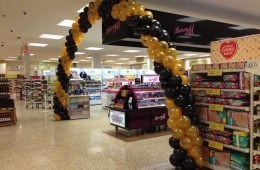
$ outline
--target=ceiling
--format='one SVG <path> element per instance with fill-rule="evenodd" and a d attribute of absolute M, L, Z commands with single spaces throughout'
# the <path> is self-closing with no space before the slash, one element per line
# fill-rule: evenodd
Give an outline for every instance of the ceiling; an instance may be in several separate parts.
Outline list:
<path fill-rule="evenodd" d="M 53 1 L 39 0 L 0 0 L 0 43 L 3 42 L 4 46 L 0 46 L 0 59 L 4 59 L 11 56 L 15 56 L 19 55 L 21 46 L 24 43 L 36 42 L 37 43 L 45 43 L 49 45 L 45 47 L 30 47 L 30 51 L 36 56 L 31 56 L 31 60 L 36 61 L 40 61 L 58 57 L 65 40 L 64 38 L 58 40 L 42 39 L 38 37 L 42 34 L 56 34 L 66 36 L 68 33 L 69 28 L 56 25 L 64 19 L 73 19 L 78 15 L 77 11 L 91 1 L 87 0 L 79 0 L 75 1 L 67 0 L 57 0 Z M 148 8 L 173 13 L 190 16 L 244 26 L 246 27 L 260 29 L 260 9 L 259 11 L 260 1 L 256 0 L 250 0 L 246 1 L 242 0 L 236 0 L 236 4 L 231 0 L 220 0 L 216 1 L 200 0 L 138 0 L 136 1 L 142 3 Z M 87 54 L 76 56 L 77 60 L 85 58 L 89 56 L 101 56 L 103 60 L 114 60 L 117 62 L 130 62 L 128 61 L 116 61 L 120 58 L 130 58 L 129 61 L 134 61 L 136 55 L 146 55 L 146 49 L 140 48 L 141 52 L 133 54 L 124 53 L 125 50 L 134 49 L 137 48 L 125 47 L 120 46 L 120 48 L 108 45 L 102 45 L 102 31 L 101 20 L 96 24 L 95 24 L 85 37 L 79 48 L 79 52 L 84 52 Z M 91 46 L 92 47 L 101 47 L 105 49 L 99 51 L 88 51 L 84 49 Z M 114 57 L 104 56 L 107 54 L 117 54 L 120 56 Z M 198 57 L 199 55 L 192 57 Z"/>

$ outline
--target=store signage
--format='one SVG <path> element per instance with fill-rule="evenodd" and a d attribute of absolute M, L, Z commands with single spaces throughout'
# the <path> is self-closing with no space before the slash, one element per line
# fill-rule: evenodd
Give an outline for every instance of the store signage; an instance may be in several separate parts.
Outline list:
<path fill-rule="evenodd" d="M 238 47 L 238 45 L 236 41 L 234 40 L 230 40 L 232 41 L 226 41 L 221 43 L 220 48 L 221 48 L 220 51 L 223 57 L 228 60 L 232 59 L 232 57 L 236 54 Z"/>
<path fill-rule="evenodd" d="M 112 26 L 108 26 L 106 29 L 106 34 L 108 34 L 113 33 L 113 34 L 117 32 L 118 32 L 118 31 L 121 27 L 120 20 L 116 20 L 116 21 Z"/>
<path fill-rule="evenodd" d="M 224 148 L 223 143 L 221 143 L 214 141 L 209 141 L 209 142 L 208 146 L 212 148 L 218 149 L 219 150 L 223 150 L 223 146 Z"/>
<path fill-rule="evenodd" d="M 111 75 L 109 74 L 114 75 L 119 75 L 119 70 L 117 69 L 103 69 L 103 75 L 108 75 L 106 74 Z"/>
<path fill-rule="evenodd" d="M 121 69 L 120 71 L 120 75 L 137 75 L 137 70 L 133 69 Z"/>
<path fill-rule="evenodd" d="M 246 69 L 260 69 L 260 61 L 248 61 L 245 66 Z"/>
<path fill-rule="evenodd" d="M 174 27 L 174 31 L 173 31 L 175 35 L 182 34 L 184 34 L 186 36 L 190 36 L 194 34 L 194 24 L 188 26 L 187 27 L 179 26 Z"/>
<path fill-rule="evenodd" d="M 207 75 L 210 76 L 222 76 L 222 70 L 209 70 Z"/>
<path fill-rule="evenodd" d="M 84 70 L 87 74 L 88 75 L 102 75 L 102 69 L 83 69 L 83 72 Z"/>
<path fill-rule="evenodd" d="M 26 43 L 22 45 L 21 50 L 21 56 L 29 56 L 30 54 L 29 55 L 30 51 L 29 53 L 29 48 L 27 43 Z"/>
<path fill-rule="evenodd" d="M 166 119 L 166 114 L 161 115 L 163 116 L 155 116 L 154 120 L 157 121 L 155 120 L 160 120 L 161 121 L 165 119 Z"/>
<path fill-rule="evenodd" d="M 153 76 L 143 76 L 143 83 L 156 83 L 161 82 L 159 80 L 159 76 L 155 76 L 157 75 Z"/>
<path fill-rule="evenodd" d="M 212 122 L 211 122 L 209 126 L 209 128 L 215 130 L 224 131 L 224 129 L 225 125 L 220 123 Z"/>
<path fill-rule="evenodd" d="M 116 110 L 110 110 L 110 123 L 121 127 L 125 127 L 125 112 L 118 111 Z"/>
<path fill-rule="evenodd" d="M 216 111 L 221 111 L 222 112 L 224 108 L 224 106 L 222 105 L 214 104 L 210 104 L 209 106 L 209 110 Z"/>
<path fill-rule="evenodd" d="M 206 89 L 206 94 L 209 95 L 215 95 L 219 96 L 221 92 L 220 89 Z"/>

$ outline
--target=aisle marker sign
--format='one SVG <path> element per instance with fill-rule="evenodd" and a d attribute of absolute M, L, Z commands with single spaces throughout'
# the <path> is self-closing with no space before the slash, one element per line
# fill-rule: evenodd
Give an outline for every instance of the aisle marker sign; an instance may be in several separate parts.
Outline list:
<path fill-rule="evenodd" d="M 222 76 L 222 70 L 209 70 L 208 72 L 208 76 Z"/>
<path fill-rule="evenodd" d="M 220 89 L 206 89 L 206 94 L 209 95 L 218 95 L 219 96 L 221 94 Z"/>
<path fill-rule="evenodd" d="M 212 148 L 218 149 L 219 150 L 223 150 L 224 145 L 222 144 L 224 143 L 220 143 L 215 141 L 209 141 L 209 142 L 208 146 Z"/>
<path fill-rule="evenodd" d="M 226 125 L 219 123 L 211 122 L 209 126 L 210 129 L 219 130 L 220 131 L 224 131 L 224 126 Z"/>
<path fill-rule="evenodd" d="M 222 105 L 214 104 L 210 104 L 209 107 L 210 110 L 215 111 L 221 111 L 222 112 L 224 108 L 224 106 Z"/>

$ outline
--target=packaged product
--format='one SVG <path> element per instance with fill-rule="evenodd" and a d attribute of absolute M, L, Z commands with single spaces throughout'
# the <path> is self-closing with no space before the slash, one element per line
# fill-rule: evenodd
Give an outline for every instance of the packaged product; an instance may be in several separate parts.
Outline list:
<path fill-rule="evenodd" d="M 250 124 L 250 119 L 249 112 L 240 111 L 228 110 L 227 115 L 227 124 L 232 126 L 236 126 L 245 128 L 249 128 Z"/>
<path fill-rule="evenodd" d="M 241 100 L 237 99 L 227 99 L 229 100 L 229 104 L 233 106 L 249 106 L 250 105 L 250 101 L 247 99 L 239 99 Z"/>
<path fill-rule="evenodd" d="M 225 88 L 228 89 L 238 89 L 239 88 L 239 84 L 234 82 L 225 82 Z"/>
<path fill-rule="evenodd" d="M 197 96 L 195 98 L 196 102 L 202 102 L 203 101 L 203 97 Z"/>
<path fill-rule="evenodd" d="M 228 105 L 229 104 L 229 100 L 228 99 L 220 98 L 216 98 L 215 101 L 216 104 Z"/>
<path fill-rule="evenodd" d="M 237 69 L 237 63 L 235 62 L 232 62 L 228 63 L 228 69 Z"/>
<path fill-rule="evenodd" d="M 256 87 L 260 87 L 260 76 L 259 75 L 255 75 L 254 78 L 254 83 L 255 81 L 254 86 Z"/>
<path fill-rule="evenodd" d="M 221 93 L 220 97 L 223 98 L 228 98 L 228 92 L 224 91 L 225 92 L 221 91 Z"/>
<path fill-rule="evenodd" d="M 236 92 L 230 91 L 229 93 L 228 91 L 228 96 L 226 96 L 230 99 L 248 99 L 250 95 L 246 93 Z"/>
<path fill-rule="evenodd" d="M 203 103 L 209 103 L 213 104 L 215 100 L 213 97 L 203 97 L 202 100 Z"/>
<path fill-rule="evenodd" d="M 238 147 L 241 148 L 249 148 L 249 134 L 248 132 L 234 131 L 233 134 L 233 145 Z"/>
<path fill-rule="evenodd" d="M 211 133 L 206 133 L 206 137 L 205 135 L 206 139 L 208 139 L 214 141 L 221 142 L 219 143 L 229 144 L 227 145 L 232 144 L 232 138 L 221 136 L 216 135 Z"/>
<path fill-rule="evenodd" d="M 250 73 L 244 72 L 240 72 L 239 75 L 239 81 L 240 89 L 245 90 L 249 90 L 250 88 Z"/>
<path fill-rule="evenodd" d="M 228 69 L 228 63 L 220 63 L 220 69 Z"/>
<path fill-rule="evenodd" d="M 220 68 L 220 64 L 219 63 L 215 63 L 213 64 L 212 65 L 212 70 L 219 70 Z"/>
<path fill-rule="evenodd" d="M 201 87 L 201 82 L 190 82 L 192 88 L 197 88 Z"/>
<path fill-rule="evenodd" d="M 209 161 L 210 163 L 215 165 L 229 168 L 230 166 L 230 152 L 224 151 L 222 151 L 210 150 L 210 161 Z"/>
<path fill-rule="evenodd" d="M 206 64 L 205 66 L 205 70 L 212 70 L 212 64 Z"/>
<path fill-rule="evenodd" d="M 209 110 L 208 113 L 209 121 L 220 123 L 222 123 L 226 124 L 227 116 L 227 110 L 223 110 L 222 112 Z"/>
<path fill-rule="evenodd" d="M 206 96 L 206 91 L 204 90 L 195 90 L 194 93 L 194 95 L 199 96 Z"/>
<path fill-rule="evenodd" d="M 231 161 L 236 164 L 243 166 L 248 166 L 250 163 L 250 155 L 248 154 L 238 152 L 232 151 L 231 154 Z"/>
<path fill-rule="evenodd" d="M 237 62 L 237 69 L 245 69 L 246 62 L 244 61 L 239 61 L 241 62 Z"/>
<path fill-rule="evenodd" d="M 212 84 L 212 82 L 202 82 L 201 85 L 202 88 L 211 88 Z"/>
<path fill-rule="evenodd" d="M 229 75 L 224 75 L 223 78 L 224 81 L 227 82 L 237 82 L 239 78 L 238 75 L 234 74 L 227 74 Z"/>
<path fill-rule="evenodd" d="M 202 75 L 198 74 L 192 74 L 191 77 L 191 81 L 201 81 L 202 79 Z"/>
<path fill-rule="evenodd" d="M 230 168 L 233 170 L 249 170 L 250 168 L 250 166 L 249 165 L 243 166 L 236 163 L 232 161 L 231 160 L 231 164 Z"/>
<path fill-rule="evenodd" d="M 202 157 L 205 162 L 209 162 L 209 155 L 210 151 L 209 148 L 205 147 L 201 147 L 202 155 Z"/>
<path fill-rule="evenodd" d="M 192 65 L 192 71 L 196 71 L 205 70 L 205 64 L 194 64 L 196 65 Z"/>
<path fill-rule="evenodd" d="M 208 121 L 208 107 L 198 106 L 200 107 L 196 107 L 196 113 L 198 114 L 199 120 L 204 121 Z"/>
<path fill-rule="evenodd" d="M 225 86 L 224 82 L 212 82 L 212 83 L 211 87 L 214 88 L 221 89 L 225 87 Z"/>

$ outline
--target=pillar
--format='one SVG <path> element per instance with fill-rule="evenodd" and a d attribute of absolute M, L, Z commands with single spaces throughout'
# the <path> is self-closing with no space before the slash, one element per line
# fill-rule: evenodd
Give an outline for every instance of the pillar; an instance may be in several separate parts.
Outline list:
<path fill-rule="evenodd" d="M 101 68 L 101 56 L 93 56 L 92 59 L 92 68 Z"/>
<path fill-rule="evenodd" d="M 31 71 L 30 66 L 31 68 L 30 63 L 30 55 L 25 55 L 23 56 L 24 66 L 24 76 L 28 79 L 29 79 L 31 75 Z"/>
<path fill-rule="evenodd" d="M 152 70 L 153 68 L 153 62 L 150 57 L 149 59 L 148 57 L 147 62 L 147 68 L 148 70 Z"/>

